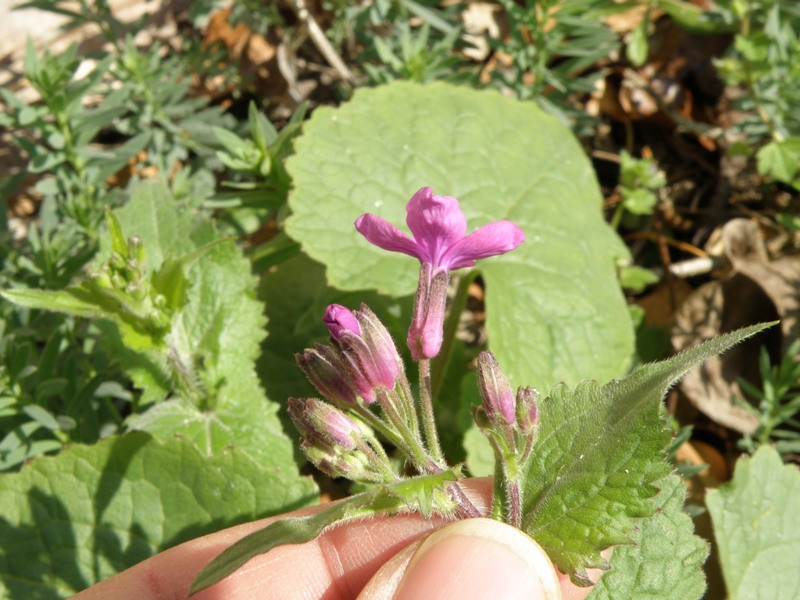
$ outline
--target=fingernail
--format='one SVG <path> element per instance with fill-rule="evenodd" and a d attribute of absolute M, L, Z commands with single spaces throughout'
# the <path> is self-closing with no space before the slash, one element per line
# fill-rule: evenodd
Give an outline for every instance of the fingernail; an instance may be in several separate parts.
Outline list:
<path fill-rule="evenodd" d="M 445 600 L 449 599 L 468 600 L 477 599 L 530 600 L 534 599 L 561 600 L 561 591 L 554 567 L 540 546 L 518 529 L 490 519 L 469 519 L 454 523 L 435 532 L 422 543 L 410 559 L 392 600 Z"/>

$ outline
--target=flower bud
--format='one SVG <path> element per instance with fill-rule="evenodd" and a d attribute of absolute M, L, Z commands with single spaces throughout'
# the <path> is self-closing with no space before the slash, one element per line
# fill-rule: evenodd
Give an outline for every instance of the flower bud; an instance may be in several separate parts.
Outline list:
<path fill-rule="evenodd" d="M 411 324 L 408 331 L 407 344 L 415 361 L 436 357 L 440 351 L 443 341 L 443 333 L 449 275 L 447 269 L 438 269 L 434 271 L 431 263 L 421 263 L 420 275 Z"/>
<path fill-rule="evenodd" d="M 532 387 L 521 387 L 517 389 L 516 402 L 516 416 L 521 432 L 524 436 L 528 436 L 535 431 L 539 424 L 539 415 L 537 399 L 538 392 Z"/>
<path fill-rule="evenodd" d="M 361 332 L 358 321 L 352 311 L 341 305 L 333 304 L 327 307 L 323 316 L 323 320 L 332 336 L 334 340 L 338 340 L 340 336 L 347 332 L 360 336 Z"/>
<path fill-rule="evenodd" d="M 514 425 L 516 417 L 516 402 L 514 394 L 508 380 L 491 352 L 485 351 L 480 353 L 477 360 L 479 387 L 485 411 L 490 422 L 496 423 L 498 419 L 502 419 L 507 425 Z"/>
<path fill-rule="evenodd" d="M 128 256 L 137 261 L 139 265 L 144 265 L 146 261 L 146 253 L 141 239 L 139 235 L 134 235 L 128 238 Z"/>
<path fill-rule="evenodd" d="M 363 452 L 356 451 L 343 454 L 337 454 L 305 440 L 301 444 L 301 449 L 310 462 L 321 471 L 332 478 L 345 477 L 354 481 L 370 481 L 374 479 L 371 475 L 369 459 Z"/>
<path fill-rule="evenodd" d="M 357 320 L 361 327 L 362 335 L 380 372 L 378 379 L 389 389 L 393 388 L 396 380 L 403 371 L 403 365 L 391 335 L 375 314 L 363 303 L 360 310 L 355 313 Z"/>
<path fill-rule="evenodd" d="M 358 394 L 368 403 L 376 402 L 376 388 L 393 389 L 397 378 L 403 372 L 399 356 L 390 335 L 374 314 L 364 304 L 359 312 L 354 313 L 339 305 L 330 305 L 326 311 L 324 318 L 343 363 L 346 366 L 350 381 Z"/>
<path fill-rule="evenodd" d="M 327 399 L 338 405 L 351 405 L 356 403 L 355 393 L 348 377 L 346 367 L 336 352 L 328 346 L 318 344 L 312 349 L 307 349 L 301 354 L 295 354 L 297 363 L 315 388 Z"/>
<path fill-rule="evenodd" d="M 288 398 L 288 412 L 301 435 L 310 443 L 323 450 L 338 453 L 350 451 L 355 448 L 354 436 L 361 436 L 362 432 L 358 424 L 340 410 L 320 400 L 313 398 L 304 399 L 296 398 Z"/>

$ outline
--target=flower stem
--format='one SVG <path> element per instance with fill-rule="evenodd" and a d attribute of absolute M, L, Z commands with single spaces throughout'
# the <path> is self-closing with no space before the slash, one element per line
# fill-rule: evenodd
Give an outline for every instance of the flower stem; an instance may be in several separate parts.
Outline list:
<path fill-rule="evenodd" d="M 420 392 L 421 408 L 421 418 L 428 448 L 434 460 L 441 465 L 445 464 L 443 453 L 439 442 L 434 415 L 431 388 L 430 359 L 421 359 L 419 362 Z"/>
<path fill-rule="evenodd" d="M 520 528 L 522 515 L 521 496 L 521 488 L 519 479 L 512 479 L 505 482 L 505 493 L 508 505 L 508 512 L 507 523 L 517 528 Z"/>
<path fill-rule="evenodd" d="M 504 480 L 503 471 L 498 461 L 496 459 L 493 477 L 493 488 L 491 512 L 491 518 L 502 522 L 506 522 L 506 512 L 504 488 Z"/>
<path fill-rule="evenodd" d="M 400 449 L 408 458 L 419 473 L 433 474 L 443 471 L 446 466 L 431 456 L 422 443 L 419 437 L 414 435 L 403 417 L 398 411 L 399 397 L 392 391 L 381 390 L 378 394 L 378 402 L 391 425 L 398 436 L 390 441 Z"/>
<path fill-rule="evenodd" d="M 469 499 L 465 493 L 463 488 L 460 483 L 457 481 L 448 486 L 448 490 L 452 498 L 457 504 L 459 508 L 459 512 L 465 518 L 479 518 L 483 516 L 481 512 L 477 508 Z"/>

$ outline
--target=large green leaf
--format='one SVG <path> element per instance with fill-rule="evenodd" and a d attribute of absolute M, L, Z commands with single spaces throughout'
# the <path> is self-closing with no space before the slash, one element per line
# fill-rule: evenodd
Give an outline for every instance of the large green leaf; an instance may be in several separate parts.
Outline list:
<path fill-rule="evenodd" d="M 158 441 L 143 432 L 107 439 L 93 446 L 74 445 L 54 458 L 39 458 L 15 474 L 0 475 L 0 596 L 27 600 L 64 598 L 173 545 L 228 526 L 307 505 L 316 499 L 316 488 L 310 480 L 272 468 L 261 467 L 244 453 L 232 448 L 210 458 L 202 455 L 190 441 L 179 438 Z"/>
<path fill-rule="evenodd" d="M 672 475 L 656 483 L 660 490 L 654 501 L 660 508 L 659 512 L 641 521 L 631 536 L 633 544 L 614 548 L 611 569 L 604 573 L 590 595 L 590 600 L 637 600 L 641 598 L 671 600 L 691 600 L 701 598 L 705 589 L 705 582 L 702 566 L 708 553 L 708 548 L 705 542 L 695 535 L 691 518 L 682 510 L 687 488 L 679 476 Z"/>
<path fill-rule="evenodd" d="M 734 476 L 731 482 L 707 494 L 706 504 L 712 519 L 720 560 L 729 598 L 733 600 L 746 599 L 750 600 L 800 597 L 800 571 L 797 566 L 800 548 L 800 475 L 795 465 L 784 465 L 778 453 L 770 446 L 763 446 L 750 458 L 742 458 L 737 462 Z"/>
<path fill-rule="evenodd" d="M 626 377 L 601 386 L 594 382 L 585 382 L 573 390 L 564 385 L 557 386 L 539 405 L 541 426 L 524 481 L 522 528 L 540 543 L 556 565 L 577 580 L 585 580 L 585 568 L 602 566 L 605 562 L 598 552 L 608 547 L 631 542 L 636 519 L 650 516 L 657 510 L 655 481 L 667 475 L 671 469 L 662 456 L 670 438 L 662 416 L 662 400 L 668 388 L 689 370 L 768 326 L 761 324 L 718 337 L 662 362 L 645 365 Z"/>
<path fill-rule="evenodd" d="M 471 229 L 498 219 L 511 219 L 523 228 L 528 240 L 514 252 L 479 264 L 487 289 L 487 329 L 492 349 L 513 381 L 547 388 L 562 380 L 572 384 L 588 377 L 606 380 L 624 373 L 633 349 L 633 334 L 622 295 L 616 281 L 615 260 L 627 252 L 601 215 L 601 195 L 590 164 L 570 132 L 531 103 L 518 102 L 490 91 L 476 91 L 439 84 L 424 86 L 407 83 L 396 83 L 378 88 L 357 91 L 352 101 L 337 109 L 319 108 L 307 124 L 287 165 L 295 185 L 287 230 L 311 257 L 325 265 L 331 285 L 345 290 L 373 288 L 394 296 L 413 293 L 419 265 L 407 256 L 385 252 L 369 245 L 354 231 L 353 222 L 361 213 L 373 212 L 400 226 L 405 220 L 404 206 L 412 194 L 422 186 L 431 185 L 435 193 L 459 198 Z"/>

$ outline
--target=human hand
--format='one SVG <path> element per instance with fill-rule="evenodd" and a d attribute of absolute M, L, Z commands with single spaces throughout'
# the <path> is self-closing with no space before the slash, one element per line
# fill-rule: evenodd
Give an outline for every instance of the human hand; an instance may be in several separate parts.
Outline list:
<path fill-rule="evenodd" d="M 471 519 L 447 524 L 441 519 L 425 519 L 416 515 L 400 515 L 360 521 L 329 530 L 315 540 L 306 544 L 281 546 L 253 559 L 231 576 L 195 596 L 193 600 L 242 599 L 307 600 L 313 598 L 328 600 L 434 600 L 456 598 L 463 600 L 493 598 L 512 600 L 517 598 L 551 600 L 559 598 L 574 600 L 586 597 L 591 589 L 577 587 L 555 570 L 542 549 L 525 534 L 507 525 L 487 519 Z M 221 551 L 242 537 L 280 518 L 313 514 L 319 506 L 235 527 L 176 546 L 78 594 L 73 600 L 158 600 L 186 597 L 190 585 L 199 570 Z M 465 486 L 475 504 L 484 506 L 490 495 L 490 481 L 470 480 Z"/>

